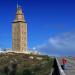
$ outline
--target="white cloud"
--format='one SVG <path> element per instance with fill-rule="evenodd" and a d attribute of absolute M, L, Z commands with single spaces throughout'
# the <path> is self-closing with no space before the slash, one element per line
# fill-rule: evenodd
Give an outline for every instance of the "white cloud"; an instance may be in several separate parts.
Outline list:
<path fill-rule="evenodd" d="M 40 51 L 45 54 L 58 55 L 75 55 L 75 33 L 73 32 L 69 32 L 67 33 L 63 33 L 63 34 L 51 37 L 49 39 L 47 43 L 42 45 L 36 46 L 36 49 Z"/>
<path fill-rule="evenodd" d="M 60 35 L 49 39 L 49 43 L 52 45 L 53 45 L 54 48 L 59 49 L 74 50 L 75 50 L 75 34 L 73 33 L 74 34 L 70 33 L 67 33 L 69 34 L 65 33 L 65 36 L 63 33 L 61 37 Z"/>
<path fill-rule="evenodd" d="M 36 50 L 36 47 L 31 48 L 34 50 Z"/>

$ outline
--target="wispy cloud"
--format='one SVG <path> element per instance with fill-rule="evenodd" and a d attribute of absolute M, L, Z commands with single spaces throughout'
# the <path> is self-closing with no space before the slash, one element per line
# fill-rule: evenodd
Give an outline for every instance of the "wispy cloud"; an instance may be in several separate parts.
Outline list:
<path fill-rule="evenodd" d="M 40 51 L 45 54 L 52 55 L 75 55 L 75 32 L 69 32 L 67 33 L 63 33 L 59 35 L 55 36 L 49 38 L 47 43 L 45 44 L 41 44 L 43 45 L 36 46 L 36 49 Z"/>
<path fill-rule="evenodd" d="M 62 49 L 71 50 L 75 50 L 75 33 L 65 33 L 63 34 L 49 39 L 49 44 L 50 42 L 53 46 L 54 47 L 57 49 Z"/>

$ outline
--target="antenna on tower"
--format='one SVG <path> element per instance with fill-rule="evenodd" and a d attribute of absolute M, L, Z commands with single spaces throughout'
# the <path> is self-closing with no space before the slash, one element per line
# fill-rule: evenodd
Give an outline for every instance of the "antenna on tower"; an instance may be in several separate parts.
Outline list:
<path fill-rule="evenodd" d="M 17 10 L 19 7 L 18 2 L 17 4 Z"/>
<path fill-rule="evenodd" d="M 17 3 L 17 9 L 22 7 Z"/>

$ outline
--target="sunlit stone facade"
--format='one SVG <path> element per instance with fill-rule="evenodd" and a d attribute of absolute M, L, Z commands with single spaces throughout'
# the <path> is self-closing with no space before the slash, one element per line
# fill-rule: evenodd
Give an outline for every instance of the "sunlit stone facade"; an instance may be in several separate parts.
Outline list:
<path fill-rule="evenodd" d="M 24 18 L 24 13 L 23 15 L 22 8 L 21 7 L 17 5 L 17 10 L 15 19 L 12 25 L 12 50 L 15 51 L 19 52 L 23 52 L 27 51 L 27 24 Z"/>

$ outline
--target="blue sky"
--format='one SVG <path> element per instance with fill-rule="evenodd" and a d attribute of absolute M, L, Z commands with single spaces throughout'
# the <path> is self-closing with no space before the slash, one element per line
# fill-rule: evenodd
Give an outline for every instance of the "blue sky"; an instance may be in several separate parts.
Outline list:
<path fill-rule="evenodd" d="M 27 21 L 28 31 L 28 48 L 38 49 L 40 52 L 51 55 L 74 55 L 75 51 L 75 46 L 74 48 L 75 42 L 74 44 L 75 40 L 74 36 L 75 34 L 75 2 L 71 0 L 58 0 L 60 1 L 56 0 L 6 0 L 8 1 L 4 0 L 1 0 L 0 3 L 0 48 L 11 48 L 12 46 L 12 37 L 11 33 L 12 29 L 12 23 L 15 18 L 16 10 L 17 3 L 22 6 L 26 21 Z M 66 43 L 65 39 L 68 39 L 67 43 L 67 44 L 63 45 L 65 44 L 63 43 Z M 71 47 L 69 49 L 69 46 L 73 46 Z M 67 45 L 68 43 L 70 44 L 68 45 Z M 64 42 L 61 41 L 63 40 Z M 74 39 L 71 39 L 72 38 Z M 56 46 L 57 45 L 59 46 Z"/>

